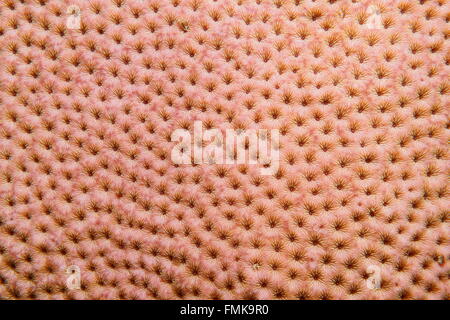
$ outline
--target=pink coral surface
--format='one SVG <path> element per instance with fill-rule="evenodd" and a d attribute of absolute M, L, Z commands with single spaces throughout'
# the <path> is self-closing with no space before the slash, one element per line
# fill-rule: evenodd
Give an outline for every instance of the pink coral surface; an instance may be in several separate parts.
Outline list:
<path fill-rule="evenodd" d="M 1 0 L 0 13 L 0 299 L 449 299 L 449 197 L 448 184 L 450 3 L 446 0 L 363 1 L 355 0 Z M 175 129 L 194 130 L 194 121 L 201 121 L 204 129 L 277 129 L 280 133 L 278 170 L 271 175 L 261 175 L 259 164 L 177 164 L 170 158 L 175 144 L 170 138 Z M 68 267 L 78 271 L 79 281 L 71 282 Z"/>

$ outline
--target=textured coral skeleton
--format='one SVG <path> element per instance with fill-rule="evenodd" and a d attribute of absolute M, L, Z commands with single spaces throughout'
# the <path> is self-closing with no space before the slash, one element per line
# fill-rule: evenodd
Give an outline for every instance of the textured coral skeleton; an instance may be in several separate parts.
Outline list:
<path fill-rule="evenodd" d="M 449 299 L 448 150 L 449 128 L 449 34 L 450 6 L 447 0 L 82 0 L 1 0 L 0 13 L 0 299 Z M 174 164 L 170 158 L 172 148 L 171 133 L 177 129 L 193 130 L 193 121 L 201 121 L 205 129 L 278 129 L 280 133 L 280 165 L 275 175 L 261 176 L 258 165 Z M 79 286 L 68 286 L 68 270 L 79 270 Z M 379 270 L 379 281 L 371 282 Z"/>

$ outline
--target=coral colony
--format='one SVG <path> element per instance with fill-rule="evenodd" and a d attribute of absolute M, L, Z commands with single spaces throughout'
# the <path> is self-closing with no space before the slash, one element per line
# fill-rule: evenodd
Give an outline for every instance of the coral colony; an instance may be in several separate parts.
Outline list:
<path fill-rule="evenodd" d="M 450 2 L 445 0 L 140 0 L 2 0 L 0 10 L 0 299 L 449 299 L 449 188 L 449 38 Z M 186 302 L 184 314 L 203 315 L 250 312 L 244 304 L 213 309 Z M 260 305 L 251 312 L 268 312 Z"/>

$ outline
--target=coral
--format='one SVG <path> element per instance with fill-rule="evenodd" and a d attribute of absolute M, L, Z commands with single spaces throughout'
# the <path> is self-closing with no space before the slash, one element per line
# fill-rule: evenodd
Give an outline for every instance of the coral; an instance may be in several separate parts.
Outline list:
<path fill-rule="evenodd" d="M 449 3 L 445 0 L 91 0 L 2 0 L 0 12 L 0 299 L 449 299 L 448 187 L 449 91 Z M 280 165 L 273 175 L 261 175 L 259 164 L 175 164 L 170 157 L 175 144 L 170 135 L 178 128 L 194 132 L 194 121 L 200 121 L 205 129 L 279 129 Z M 78 288 L 68 287 L 68 268 L 81 271 Z M 375 289 L 367 286 L 377 269 L 381 278 Z M 71 8 L 79 8 L 79 16 L 72 15 Z"/>

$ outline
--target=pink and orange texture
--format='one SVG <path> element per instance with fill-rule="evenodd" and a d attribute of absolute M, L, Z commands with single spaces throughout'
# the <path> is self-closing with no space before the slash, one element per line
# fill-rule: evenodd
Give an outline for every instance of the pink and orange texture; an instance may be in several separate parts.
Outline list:
<path fill-rule="evenodd" d="M 353 0 L 1 0 L 0 11 L 0 299 L 449 299 L 449 195 L 448 184 L 450 3 L 446 0 L 361 1 Z M 280 129 L 280 169 L 272 176 L 260 176 L 258 165 L 175 165 L 171 159 L 171 133 L 180 127 L 191 131 L 195 120 L 202 121 L 204 129 Z M 67 267 L 80 267 L 80 289 L 67 288 Z M 80 29 L 70 29 L 67 25 L 69 5 L 80 7 Z M 369 27 L 367 9 L 371 4 L 380 9 L 382 28 Z M 380 269 L 380 288 L 368 289 L 372 265 Z"/>

